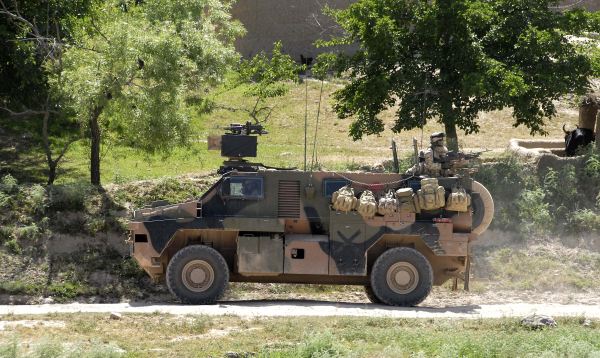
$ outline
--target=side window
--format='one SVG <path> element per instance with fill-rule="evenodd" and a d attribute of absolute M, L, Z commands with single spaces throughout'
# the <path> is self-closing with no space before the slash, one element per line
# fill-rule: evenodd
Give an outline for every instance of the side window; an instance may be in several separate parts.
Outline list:
<path fill-rule="evenodd" d="M 264 192 L 263 177 L 229 177 L 223 183 L 221 189 L 222 196 L 227 198 L 256 200 L 264 198 Z"/>
<path fill-rule="evenodd" d="M 323 195 L 326 197 L 331 197 L 335 191 L 351 183 L 347 180 L 343 179 L 325 179 L 323 182 Z"/>

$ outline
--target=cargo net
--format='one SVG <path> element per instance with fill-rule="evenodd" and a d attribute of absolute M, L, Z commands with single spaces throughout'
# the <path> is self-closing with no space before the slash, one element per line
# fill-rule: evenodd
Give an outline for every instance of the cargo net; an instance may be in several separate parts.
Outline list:
<path fill-rule="evenodd" d="M 395 191 L 389 189 L 378 201 L 373 192 L 369 190 L 363 191 L 358 199 L 355 195 L 354 189 L 348 185 L 341 188 L 332 194 L 332 208 L 337 211 L 348 212 L 356 210 L 362 217 L 368 219 L 372 218 L 377 215 L 384 216 L 389 216 L 399 212 L 418 213 L 443 209 L 448 211 L 463 212 L 467 212 L 471 204 L 471 197 L 464 188 L 454 187 L 446 199 L 445 187 L 439 185 L 437 178 L 426 178 L 421 180 L 421 188 L 416 193 L 410 188 L 401 188 Z"/>

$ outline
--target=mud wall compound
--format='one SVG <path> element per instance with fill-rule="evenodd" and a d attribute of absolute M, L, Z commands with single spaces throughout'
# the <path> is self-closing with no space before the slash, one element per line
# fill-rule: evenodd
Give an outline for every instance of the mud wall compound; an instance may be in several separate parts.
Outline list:
<path fill-rule="evenodd" d="M 236 45 L 239 52 L 245 57 L 250 57 L 261 51 L 271 51 L 274 42 L 282 41 L 284 45 L 284 51 L 292 56 L 296 60 L 300 61 L 301 55 L 306 58 L 314 57 L 325 50 L 315 48 L 314 43 L 319 38 L 327 39 L 333 36 L 340 34 L 340 30 L 330 18 L 323 14 L 323 8 L 327 5 L 333 8 L 344 8 L 355 1 L 351 0 L 238 0 L 233 9 L 233 15 L 244 24 L 247 31 L 246 36 L 238 41 Z M 560 5 L 565 9 L 569 9 L 575 6 L 583 6 L 592 11 L 600 10 L 600 0 L 564 0 Z"/>

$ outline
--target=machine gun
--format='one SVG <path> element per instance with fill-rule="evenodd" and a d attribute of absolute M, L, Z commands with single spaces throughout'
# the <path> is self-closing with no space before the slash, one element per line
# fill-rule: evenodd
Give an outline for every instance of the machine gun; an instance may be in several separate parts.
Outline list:
<path fill-rule="evenodd" d="M 230 124 L 228 128 L 227 126 L 225 129 L 229 135 L 246 135 L 246 136 L 254 134 L 259 135 L 268 134 L 268 131 L 264 130 L 264 127 L 260 124 L 253 124 L 249 121 L 244 124 L 234 123 Z"/>
<path fill-rule="evenodd" d="M 489 151 L 489 150 L 482 151 L 469 153 L 450 151 L 446 154 L 446 156 L 441 160 L 442 170 L 447 171 L 453 172 L 462 171 L 467 171 L 468 173 L 472 173 L 476 172 L 475 165 L 482 153 Z"/>

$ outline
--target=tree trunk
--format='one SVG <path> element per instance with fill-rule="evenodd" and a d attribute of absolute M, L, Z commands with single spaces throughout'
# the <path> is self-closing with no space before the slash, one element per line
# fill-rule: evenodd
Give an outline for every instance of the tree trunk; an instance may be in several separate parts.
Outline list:
<path fill-rule="evenodd" d="M 445 93 L 447 94 L 442 95 L 440 100 L 441 110 L 440 117 L 445 127 L 446 141 L 448 150 L 458 152 L 458 141 L 456 127 L 455 115 L 452 103 L 450 93 Z"/>
<path fill-rule="evenodd" d="M 100 147 L 101 133 L 98 119 L 102 111 L 102 107 L 95 107 L 90 114 L 89 122 L 90 134 L 91 147 L 90 158 L 90 177 L 92 185 L 101 186 L 100 173 Z"/>
<path fill-rule="evenodd" d="M 445 128 L 445 132 L 447 140 L 446 141 L 448 150 L 457 152 L 459 148 L 458 147 L 458 140 L 457 136 L 456 125 L 452 122 L 446 122 L 445 124 L 444 122 Z"/>

